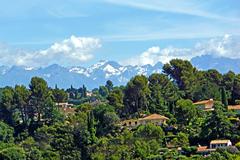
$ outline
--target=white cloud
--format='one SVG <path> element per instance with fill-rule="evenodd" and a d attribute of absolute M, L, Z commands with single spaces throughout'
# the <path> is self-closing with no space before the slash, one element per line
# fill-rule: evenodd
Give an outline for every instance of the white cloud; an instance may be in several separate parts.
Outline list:
<path fill-rule="evenodd" d="M 212 55 L 221 57 L 234 58 L 240 58 L 240 38 L 229 35 L 226 34 L 225 36 L 211 39 L 205 42 L 201 42 L 196 44 L 193 48 L 181 48 L 167 47 L 162 49 L 161 50 L 159 46 L 154 46 L 148 49 L 144 52 L 139 55 L 140 56 L 133 57 L 129 59 L 122 62 L 122 64 L 129 65 L 144 65 L 149 64 L 153 65 L 158 62 L 166 63 L 170 61 L 172 59 L 178 58 L 188 60 L 196 56 L 207 55 Z"/>
<path fill-rule="evenodd" d="M 85 37 L 80 37 L 72 36 L 68 39 L 66 39 L 61 42 L 54 43 L 54 44 L 47 49 L 33 52 L 30 52 L 22 50 L 11 49 L 11 48 L 4 45 L 0 46 L 0 62 L 5 65 L 18 65 L 31 66 L 35 67 L 44 66 L 55 63 L 57 64 L 66 65 L 70 65 L 68 64 L 75 65 L 79 64 L 78 65 L 82 62 L 87 61 L 93 58 L 93 56 L 92 52 L 96 49 L 101 47 L 100 39 Z"/>
<path fill-rule="evenodd" d="M 221 38 L 217 38 L 211 39 L 207 42 L 205 43 L 200 43 L 196 44 L 194 51 L 196 54 L 201 55 L 210 54 L 212 55 L 225 57 L 232 58 L 240 58 L 240 37 L 233 36 L 226 34 L 225 36 Z"/>

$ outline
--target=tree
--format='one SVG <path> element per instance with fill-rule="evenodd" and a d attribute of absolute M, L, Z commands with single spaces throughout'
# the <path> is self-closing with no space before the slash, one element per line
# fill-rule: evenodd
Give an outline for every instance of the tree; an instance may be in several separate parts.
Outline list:
<path fill-rule="evenodd" d="M 99 89 L 99 94 L 103 97 L 107 97 L 108 93 L 109 93 L 107 88 L 104 86 L 100 86 Z"/>
<path fill-rule="evenodd" d="M 33 77 L 31 80 L 29 87 L 31 92 L 30 99 L 30 104 L 32 108 L 31 107 L 32 111 L 31 117 L 33 122 L 35 116 L 35 112 L 37 115 L 37 119 L 39 123 L 41 120 L 41 116 L 43 115 L 44 103 L 46 99 L 50 96 L 48 90 L 47 82 L 43 79 L 38 77 Z"/>
<path fill-rule="evenodd" d="M 22 123 L 25 129 L 26 126 L 27 127 L 29 121 L 28 112 L 28 104 L 30 93 L 28 89 L 24 86 L 20 86 L 16 85 L 15 87 L 14 94 L 14 102 L 16 106 L 16 108 L 20 111 L 21 115 Z"/>
<path fill-rule="evenodd" d="M 116 88 L 108 95 L 107 99 L 109 103 L 109 105 L 110 105 L 114 106 L 115 110 L 118 114 L 118 116 L 119 114 L 121 118 L 123 114 L 122 112 L 124 107 L 123 102 L 123 95 L 124 97 L 122 90 L 118 88 Z"/>
<path fill-rule="evenodd" d="M 68 98 L 68 96 L 66 92 L 62 89 L 55 88 L 52 92 L 54 99 L 55 102 L 57 103 L 66 102 Z"/>
<path fill-rule="evenodd" d="M 230 137 L 230 133 L 232 125 L 229 120 L 225 112 L 224 111 L 224 107 L 221 103 L 217 102 L 215 102 L 214 106 L 214 110 L 207 118 L 204 124 L 202 131 L 201 136 L 209 140 L 215 139 L 228 138 Z"/>
<path fill-rule="evenodd" d="M 178 100 L 176 106 L 175 111 L 175 115 L 177 119 L 178 124 L 179 124 L 181 129 L 184 129 L 195 116 L 196 118 L 197 114 L 196 107 L 194 105 L 191 100 Z"/>
<path fill-rule="evenodd" d="M 109 90 L 107 91 L 110 92 L 113 90 L 113 84 L 111 80 L 108 80 L 106 83 L 105 87 Z"/>
<path fill-rule="evenodd" d="M 222 87 L 221 90 L 221 99 L 222 103 L 224 106 L 224 108 L 225 106 L 227 110 L 228 103 L 227 98 L 226 91 L 224 87 Z"/>
<path fill-rule="evenodd" d="M 232 97 L 233 89 L 233 85 L 235 77 L 236 76 L 234 72 L 230 71 L 229 72 L 223 75 L 223 78 L 222 85 L 225 87 L 227 96 L 228 102 L 232 104 L 234 104 L 236 103 L 231 100 L 233 100 Z"/>
<path fill-rule="evenodd" d="M 150 93 L 149 102 L 149 111 L 152 113 L 156 113 L 165 114 L 173 110 L 168 106 L 175 104 L 175 103 L 180 97 L 181 96 L 179 92 L 177 87 L 170 81 L 166 75 L 162 74 L 155 73 L 155 74 L 150 75 L 149 80 L 148 78 L 149 84 Z"/>
<path fill-rule="evenodd" d="M 0 106 L 0 117 L 3 121 L 12 126 L 15 126 L 16 121 L 17 117 L 14 117 L 15 112 L 16 108 L 14 105 L 14 90 L 12 88 L 8 87 L 4 88 L 2 92 L 2 96 Z"/>
<path fill-rule="evenodd" d="M 138 115 L 143 111 L 147 111 L 149 106 L 148 98 L 150 93 L 150 91 L 148 87 L 148 80 L 145 76 L 141 75 L 136 75 L 138 76 L 133 77 L 128 83 L 125 90 L 124 100 L 125 110 L 125 116 L 129 116 L 132 114 L 137 113 Z"/>
<path fill-rule="evenodd" d="M 236 103 L 237 102 L 235 101 L 240 99 L 240 75 L 237 75 L 234 79 L 233 84 L 232 97 L 232 101 L 231 99 L 232 103 Z"/>
<path fill-rule="evenodd" d="M 26 154 L 24 150 L 22 150 L 24 149 L 16 145 L 12 144 L 0 144 L 0 159 L 3 160 L 25 160 L 26 158 Z"/>
<path fill-rule="evenodd" d="M 61 159 L 67 159 L 65 160 L 71 159 L 76 160 L 81 159 L 81 152 L 79 148 L 77 146 L 75 142 L 78 141 L 75 139 L 73 127 L 66 124 L 59 123 L 55 123 L 55 124 L 51 126 L 47 126 L 45 125 L 37 130 L 35 137 L 36 141 L 41 144 L 44 145 L 50 145 L 52 149 L 59 152 Z"/>
<path fill-rule="evenodd" d="M 215 85 L 221 86 L 222 82 L 222 78 L 223 78 L 221 74 L 216 70 L 215 69 L 211 69 L 205 72 L 204 73 L 204 78 L 211 82 L 217 84 Z"/>
<path fill-rule="evenodd" d="M 119 118 L 117 114 L 116 114 L 113 106 L 107 105 L 101 104 L 103 105 L 98 105 L 98 106 L 94 108 L 93 112 L 96 120 L 98 122 L 96 126 L 97 126 L 97 135 L 100 136 L 107 135 L 108 133 L 112 133 L 117 127 L 118 121 L 119 123 Z"/>
<path fill-rule="evenodd" d="M 87 97 L 87 87 L 86 89 L 85 85 L 83 85 L 82 90 L 82 97 L 85 97 L 83 98 Z"/>
<path fill-rule="evenodd" d="M 13 136 L 14 130 L 13 128 L 9 126 L 5 123 L 1 121 L 0 122 L 0 141 L 6 143 L 12 143 L 14 141 L 14 137 Z"/>
<path fill-rule="evenodd" d="M 178 86 L 180 90 L 184 91 L 185 95 L 184 99 L 185 98 L 193 99 L 192 98 L 192 92 L 195 84 L 196 76 L 195 76 L 197 72 L 196 68 L 192 66 L 192 64 L 188 61 L 187 60 L 173 59 L 168 63 L 163 66 L 163 71 L 166 75 L 170 76 L 173 80 Z"/>
<path fill-rule="evenodd" d="M 29 116 L 31 120 L 31 128 L 30 126 L 31 133 L 33 132 L 35 128 L 37 128 L 43 124 L 47 123 L 51 123 L 55 121 L 56 120 L 52 118 L 57 118 L 58 113 L 56 109 L 55 103 L 53 102 L 52 95 L 48 87 L 47 83 L 44 79 L 37 77 L 33 77 L 31 80 L 29 87 L 31 92 L 30 98 L 29 100 L 30 108 L 30 112 Z"/>
<path fill-rule="evenodd" d="M 204 100 L 208 99 L 221 100 L 221 94 L 220 89 L 218 85 L 206 79 L 202 79 L 204 80 L 199 80 L 197 83 L 193 92 L 193 100 L 196 101 Z"/>
<path fill-rule="evenodd" d="M 167 106 L 164 98 L 162 92 L 164 92 L 163 89 L 164 87 L 162 86 L 167 85 L 168 82 L 167 79 L 164 78 L 167 76 L 160 74 L 152 74 L 149 78 L 149 82 L 150 96 L 149 107 L 149 111 L 152 113 L 157 113 L 166 114 L 167 110 Z"/>

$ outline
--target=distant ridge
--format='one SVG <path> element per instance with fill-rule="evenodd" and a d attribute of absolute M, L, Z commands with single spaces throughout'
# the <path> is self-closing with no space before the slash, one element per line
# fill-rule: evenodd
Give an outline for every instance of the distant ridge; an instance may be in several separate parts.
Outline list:
<path fill-rule="evenodd" d="M 68 88 L 72 85 L 77 88 L 84 84 L 90 89 L 96 88 L 100 85 L 104 85 L 107 80 L 112 80 L 115 85 L 124 85 L 134 76 L 138 74 L 143 74 L 148 76 L 154 73 L 159 73 L 162 71 L 163 63 L 159 62 L 153 66 L 152 65 L 136 66 L 130 66 L 132 65 L 124 66 L 114 61 L 108 61 L 102 60 L 91 66 L 86 68 L 81 66 L 65 67 L 55 64 L 42 68 L 35 68 L 19 66 L 14 66 L 10 67 L 4 66 L 0 66 L 0 87 L 9 86 L 13 86 L 18 84 L 28 85 L 32 76 L 38 76 L 44 78 L 52 88 L 56 84 L 62 88 Z M 209 55 L 205 55 L 192 58 L 191 63 L 199 69 L 204 70 L 213 69 L 217 69 L 219 72 L 224 73 L 228 72 L 230 70 L 240 74 L 240 59 L 233 59 L 221 57 L 217 57 Z"/>

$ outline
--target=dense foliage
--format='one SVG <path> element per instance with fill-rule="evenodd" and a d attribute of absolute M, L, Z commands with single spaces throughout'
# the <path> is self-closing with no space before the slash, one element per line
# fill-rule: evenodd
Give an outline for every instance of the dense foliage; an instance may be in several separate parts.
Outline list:
<path fill-rule="evenodd" d="M 240 96 L 240 76 L 230 71 L 222 75 L 217 70 L 200 71 L 193 67 L 190 62 L 182 60 L 176 59 L 171 61 L 163 67 L 163 73 L 155 73 L 148 77 L 141 75 L 134 76 L 125 86 L 114 86 L 110 80 L 104 85 L 89 92 L 84 85 L 77 89 L 72 86 L 68 89 L 50 88 L 44 79 L 36 77 L 32 78 L 28 87 L 20 85 L 13 87 L 0 88 L 0 159 L 21 160 L 59 160 L 68 160 L 80 159 L 84 160 L 93 159 L 100 160 L 107 159 L 111 160 L 140 159 L 205 159 L 209 160 L 222 159 L 240 159 L 240 155 L 238 149 L 240 149 L 240 126 L 239 115 L 227 109 L 227 105 L 232 105 L 239 104 Z M 165 116 L 169 118 L 166 125 L 158 125 L 150 124 L 142 125 L 130 130 L 119 125 L 122 120 L 139 118 L 143 115 L 150 114 L 155 113 Z M 211 139 L 230 139 L 237 146 L 219 149 L 206 157 L 197 154 L 196 148 L 199 144 L 208 146 Z M 214 98 L 214 110 L 210 112 L 205 112 L 197 108 L 192 102 Z M 75 113 L 66 115 L 59 105 L 64 102 L 74 103 Z"/>

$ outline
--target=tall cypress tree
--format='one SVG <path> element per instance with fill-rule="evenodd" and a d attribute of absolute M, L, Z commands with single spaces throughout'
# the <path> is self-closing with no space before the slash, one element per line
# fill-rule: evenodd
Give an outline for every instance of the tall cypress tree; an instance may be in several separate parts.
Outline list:
<path fill-rule="evenodd" d="M 224 87 L 222 87 L 221 90 L 221 99 L 222 103 L 226 108 L 228 106 L 228 102 L 226 94 L 226 91 Z"/>

